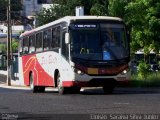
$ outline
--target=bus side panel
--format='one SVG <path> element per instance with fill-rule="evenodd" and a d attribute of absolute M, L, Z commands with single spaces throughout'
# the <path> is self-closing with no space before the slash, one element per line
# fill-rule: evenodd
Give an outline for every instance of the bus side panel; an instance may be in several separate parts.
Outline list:
<path fill-rule="evenodd" d="M 26 56 L 23 56 L 23 66 L 24 72 L 23 70 L 24 78 L 24 83 L 25 85 L 29 85 L 29 80 L 30 72 L 32 72 L 34 79 L 34 85 L 39 86 L 53 86 L 53 78 L 46 73 L 40 64 L 37 60 L 37 59 L 36 55 L 30 55 Z"/>
<path fill-rule="evenodd" d="M 36 65 L 34 69 L 35 72 L 37 77 L 37 81 L 36 85 L 41 86 L 54 86 L 54 78 L 47 73 L 47 71 L 45 71 L 41 64 L 42 63 L 39 63 L 38 59 L 37 61 L 38 57 L 36 60 Z"/>
<path fill-rule="evenodd" d="M 20 55 L 18 58 L 19 65 L 18 63 L 18 71 L 19 75 L 20 85 L 25 85 L 24 82 L 24 78 L 23 69 L 22 64 L 23 66 L 22 61 L 22 57 Z"/>
<path fill-rule="evenodd" d="M 25 55 L 27 56 L 22 56 L 22 65 L 23 69 L 24 83 L 25 85 L 29 85 L 29 79 L 30 75 L 29 77 L 30 73 L 31 72 L 32 72 L 34 77 L 34 81 L 36 79 L 35 76 L 35 72 L 33 72 L 34 67 L 36 62 L 36 58 L 35 55 Z"/>
<path fill-rule="evenodd" d="M 46 51 L 48 52 L 44 52 L 42 53 L 36 54 L 37 58 L 37 61 L 43 69 L 43 73 L 45 72 L 46 74 L 52 78 L 53 78 L 51 81 L 50 78 L 46 80 L 46 82 L 44 83 L 49 84 L 52 83 L 50 82 L 54 83 L 54 77 L 55 70 L 58 70 L 60 74 L 61 80 L 62 81 L 73 81 L 74 77 L 73 71 L 71 67 L 64 57 L 60 54 L 56 52 L 52 51 Z M 46 75 L 45 77 L 47 77 Z"/>

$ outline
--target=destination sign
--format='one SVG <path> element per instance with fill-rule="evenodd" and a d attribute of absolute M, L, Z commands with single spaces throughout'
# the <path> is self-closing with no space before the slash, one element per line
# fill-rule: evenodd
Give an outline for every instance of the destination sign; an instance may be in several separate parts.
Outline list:
<path fill-rule="evenodd" d="M 96 28 L 98 26 L 94 24 L 77 24 L 73 26 L 76 28 Z"/>

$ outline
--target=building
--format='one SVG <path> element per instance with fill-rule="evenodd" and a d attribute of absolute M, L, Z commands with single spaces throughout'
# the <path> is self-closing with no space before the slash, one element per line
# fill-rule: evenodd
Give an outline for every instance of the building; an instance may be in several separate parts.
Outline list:
<path fill-rule="evenodd" d="M 27 21 L 30 19 L 32 23 L 31 24 L 33 25 L 35 21 L 33 23 L 32 21 L 34 20 L 34 16 L 43 8 L 50 8 L 52 1 L 53 0 L 21 0 L 21 2 L 23 6 L 23 10 L 21 12 L 21 18 L 24 23 L 19 24 L 15 24 L 14 19 L 12 22 L 12 32 L 14 33 L 18 33 L 25 30 L 29 30 L 32 29 L 32 26 L 29 25 Z M 0 23 L 0 33 L 7 33 L 7 28 L 6 23 L 2 23 L 1 25 Z M 24 25 L 25 23 L 25 27 Z M 24 22 L 25 21 L 27 22 Z"/>
<path fill-rule="evenodd" d="M 51 4 L 52 6 L 52 0 L 22 0 L 23 7 L 22 16 L 24 16 L 28 18 L 32 18 L 33 15 L 33 17 L 43 8 L 49 8 L 50 6 Z"/>
<path fill-rule="evenodd" d="M 23 10 L 21 12 L 21 18 L 23 18 L 22 22 L 23 20 L 23 22 L 29 19 L 31 19 L 31 23 L 32 22 L 30 26 L 30 23 L 27 22 L 24 24 L 25 23 L 21 24 L 14 24 L 14 22 L 12 22 L 12 34 L 13 36 L 11 37 L 15 37 L 14 36 L 13 34 L 18 35 L 23 31 L 31 30 L 33 26 L 35 21 L 34 20 L 34 16 L 43 8 L 50 8 L 50 7 L 52 4 L 52 0 L 21 0 L 21 2 L 23 6 Z M 5 43 L 6 43 L 7 39 L 7 28 L 6 23 L 2 23 L 1 25 L 0 23 L 0 44 Z"/>

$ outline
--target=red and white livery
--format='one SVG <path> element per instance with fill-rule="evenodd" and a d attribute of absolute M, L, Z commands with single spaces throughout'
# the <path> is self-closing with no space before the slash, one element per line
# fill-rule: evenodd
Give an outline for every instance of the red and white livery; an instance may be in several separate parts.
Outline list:
<path fill-rule="evenodd" d="M 128 35 L 126 31 L 125 25 L 120 18 L 103 16 L 68 16 L 65 17 L 24 33 L 20 37 L 19 56 L 20 70 L 20 80 L 22 80 L 25 85 L 30 86 L 33 92 L 44 92 L 45 87 L 58 87 L 59 93 L 62 94 L 73 91 L 76 92 L 80 91 L 80 87 L 98 86 L 102 86 L 105 93 L 111 93 L 114 89 L 116 83 L 128 81 L 130 77 L 130 51 Z"/>

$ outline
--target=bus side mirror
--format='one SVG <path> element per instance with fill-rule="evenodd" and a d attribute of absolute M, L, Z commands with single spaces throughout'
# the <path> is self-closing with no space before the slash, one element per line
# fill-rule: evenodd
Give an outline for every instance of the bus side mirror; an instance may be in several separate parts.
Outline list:
<path fill-rule="evenodd" d="M 69 44 L 69 38 L 70 40 L 69 34 L 70 33 L 65 33 L 65 44 Z"/>

